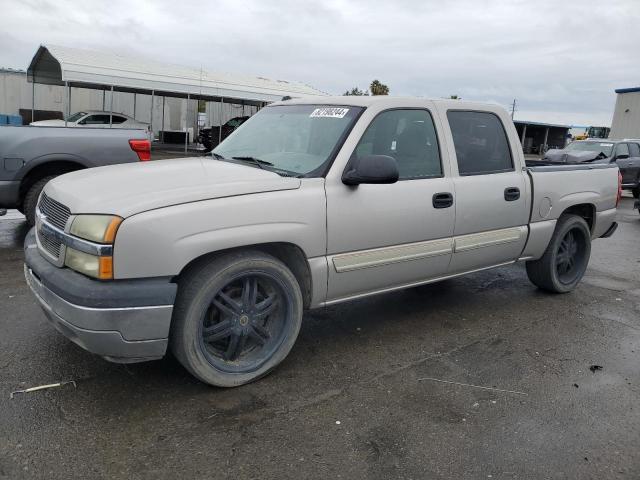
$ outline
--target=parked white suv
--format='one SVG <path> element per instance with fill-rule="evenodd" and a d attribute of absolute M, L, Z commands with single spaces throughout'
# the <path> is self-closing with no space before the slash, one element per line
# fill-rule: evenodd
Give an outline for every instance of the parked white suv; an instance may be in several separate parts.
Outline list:
<path fill-rule="evenodd" d="M 135 120 L 135 119 L 121 113 L 111 113 L 107 111 L 82 111 L 69 116 L 66 121 L 66 126 L 71 127 L 114 128 L 138 129 L 149 130 L 149 124 Z M 65 120 L 56 119 L 54 120 L 43 120 L 30 123 L 33 126 L 65 126 Z"/>

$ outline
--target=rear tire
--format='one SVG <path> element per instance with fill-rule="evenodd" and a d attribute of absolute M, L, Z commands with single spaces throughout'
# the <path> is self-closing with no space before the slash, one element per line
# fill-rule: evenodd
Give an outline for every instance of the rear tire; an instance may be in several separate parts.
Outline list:
<path fill-rule="evenodd" d="M 526 270 L 530 281 L 539 288 L 554 293 L 566 293 L 572 291 L 581 280 L 585 272 L 590 258 L 591 240 L 591 232 L 585 220 L 581 217 L 574 215 L 562 215 L 558 221 L 555 230 L 544 254 L 540 259 L 526 262 Z"/>
<path fill-rule="evenodd" d="M 287 356 L 296 341 L 302 321 L 303 301 L 300 287 L 293 273 L 278 259 L 258 251 L 243 251 L 212 258 L 197 265 L 179 280 L 179 288 L 172 321 L 170 342 L 173 353 L 187 370 L 203 382 L 220 387 L 235 387 L 251 382 L 267 374 Z"/>
<path fill-rule="evenodd" d="M 26 218 L 29 225 L 34 227 L 35 223 L 35 212 L 38 199 L 45 185 L 58 175 L 51 175 L 43 178 L 37 181 L 28 189 L 23 202 L 22 211 Z"/>
<path fill-rule="evenodd" d="M 634 198 L 638 199 L 640 196 L 640 187 L 636 187 L 631 190 L 631 191 Z"/>

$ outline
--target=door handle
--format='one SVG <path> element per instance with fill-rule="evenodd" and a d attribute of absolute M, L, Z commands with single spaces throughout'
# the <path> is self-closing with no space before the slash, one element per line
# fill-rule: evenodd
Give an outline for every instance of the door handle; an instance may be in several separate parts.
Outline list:
<path fill-rule="evenodd" d="M 520 192 L 519 188 L 515 187 L 509 187 L 504 190 L 504 199 L 507 201 L 514 201 L 519 199 L 520 197 Z"/>
<path fill-rule="evenodd" d="M 448 192 L 440 192 L 442 193 L 437 193 L 433 195 L 432 199 L 433 207 L 437 209 L 451 207 L 453 204 L 453 195 Z"/>

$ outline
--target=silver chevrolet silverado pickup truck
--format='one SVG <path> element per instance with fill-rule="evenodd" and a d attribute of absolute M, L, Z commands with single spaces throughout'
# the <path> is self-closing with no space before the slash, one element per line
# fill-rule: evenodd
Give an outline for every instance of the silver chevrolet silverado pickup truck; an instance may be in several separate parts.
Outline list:
<path fill-rule="evenodd" d="M 88 350 L 115 362 L 132 362 L 161 358 L 169 347 L 182 364 L 199 379 L 212 385 L 229 387 L 244 384 L 265 375 L 286 357 L 298 336 L 304 310 L 445 279 L 520 261 L 526 262 L 527 275 L 537 287 L 552 292 L 569 292 L 581 280 L 589 261 L 591 240 L 613 234 L 621 181 L 616 164 L 526 167 L 515 127 L 502 107 L 460 101 L 383 97 L 324 97 L 277 102 L 261 110 L 205 157 L 150 164 L 126 164 L 70 173 L 48 183 L 39 199 L 36 226 L 25 241 L 25 274 L 28 283 L 52 324 L 73 341 Z"/>

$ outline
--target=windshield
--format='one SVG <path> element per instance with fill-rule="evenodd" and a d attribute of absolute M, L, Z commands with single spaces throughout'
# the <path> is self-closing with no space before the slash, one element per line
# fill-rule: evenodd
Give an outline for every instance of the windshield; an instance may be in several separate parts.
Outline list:
<path fill-rule="evenodd" d="M 600 152 L 604 153 L 607 157 L 611 155 L 613 148 L 614 144 L 607 142 L 573 142 L 566 147 L 567 151 L 594 152 Z"/>
<path fill-rule="evenodd" d="M 86 115 L 87 115 L 86 112 L 78 112 L 70 116 L 65 120 L 68 122 L 76 122 L 81 118 Z"/>
<path fill-rule="evenodd" d="M 249 158 L 260 160 L 263 168 L 271 170 L 281 170 L 295 175 L 314 176 L 321 175 L 350 129 L 362 108 L 358 107 L 311 105 L 281 105 L 264 108 L 245 122 L 217 147 L 213 151 L 214 157 L 222 156 L 226 159 L 239 158 L 245 160 Z"/>

